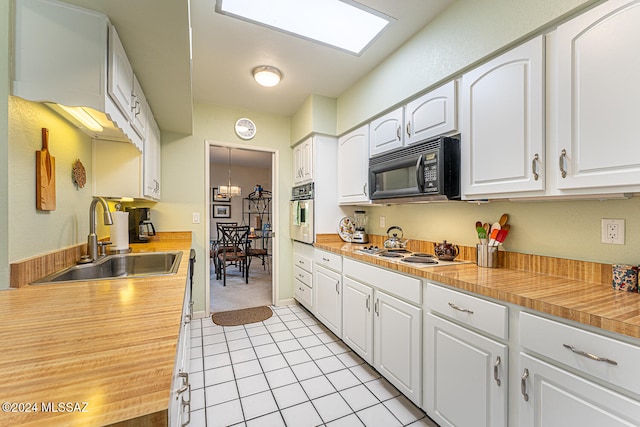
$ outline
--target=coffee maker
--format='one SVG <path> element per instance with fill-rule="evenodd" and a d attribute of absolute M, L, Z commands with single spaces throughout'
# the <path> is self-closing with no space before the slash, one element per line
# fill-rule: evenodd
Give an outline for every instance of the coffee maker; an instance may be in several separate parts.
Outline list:
<path fill-rule="evenodd" d="M 150 208 L 138 207 L 129 207 L 124 210 L 129 213 L 129 239 L 131 243 L 145 243 L 149 241 L 151 236 L 155 236 L 156 232 L 150 217 Z"/>

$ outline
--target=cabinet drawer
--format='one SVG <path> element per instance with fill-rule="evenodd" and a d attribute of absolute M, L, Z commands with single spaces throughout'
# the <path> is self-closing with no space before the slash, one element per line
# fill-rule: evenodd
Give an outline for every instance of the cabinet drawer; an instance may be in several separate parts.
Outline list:
<path fill-rule="evenodd" d="M 311 288 L 307 286 L 299 280 L 294 280 L 295 292 L 294 291 L 295 299 L 297 300 L 309 310 L 313 311 L 313 293 Z"/>
<path fill-rule="evenodd" d="M 314 253 L 314 260 L 316 264 L 324 266 L 328 268 L 337 272 L 342 272 L 342 258 L 340 255 L 316 249 Z"/>
<path fill-rule="evenodd" d="M 417 278 L 407 276 L 384 269 L 348 259 L 344 259 L 344 274 L 352 278 L 403 299 L 420 306 L 422 302 L 422 281 Z"/>
<path fill-rule="evenodd" d="M 304 270 L 296 265 L 295 267 L 294 265 L 294 277 L 309 287 L 312 288 L 312 274 L 309 272 Z"/>
<path fill-rule="evenodd" d="M 425 301 L 426 306 L 433 311 L 462 323 L 473 327 L 502 339 L 508 339 L 508 307 L 468 295 L 460 292 L 435 285 L 427 282 Z"/>
<path fill-rule="evenodd" d="M 640 360 L 640 347 L 578 328 L 523 312 L 520 316 L 520 330 L 521 344 L 524 348 L 598 378 L 640 395 L 640 381 L 638 381 L 638 364 Z M 595 360 L 596 357 L 609 360 Z"/>
<path fill-rule="evenodd" d="M 294 265 L 301 268 L 306 271 L 310 273 L 312 273 L 312 263 L 313 265 L 312 259 L 298 254 L 294 254 Z"/>

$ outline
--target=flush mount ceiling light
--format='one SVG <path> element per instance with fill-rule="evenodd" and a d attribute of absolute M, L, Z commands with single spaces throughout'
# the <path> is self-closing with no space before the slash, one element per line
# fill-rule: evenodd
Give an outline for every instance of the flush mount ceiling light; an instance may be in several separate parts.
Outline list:
<path fill-rule="evenodd" d="M 390 22 L 392 18 L 364 6 L 352 0 L 272 0 L 268 1 L 260 0 L 216 0 L 216 12 L 261 25 L 290 34 L 337 48 L 358 55 L 373 41 Z"/>
<path fill-rule="evenodd" d="M 254 79 L 261 85 L 267 87 L 272 87 L 277 85 L 280 81 L 282 76 L 281 72 L 277 68 L 270 66 L 258 66 L 252 70 Z"/>

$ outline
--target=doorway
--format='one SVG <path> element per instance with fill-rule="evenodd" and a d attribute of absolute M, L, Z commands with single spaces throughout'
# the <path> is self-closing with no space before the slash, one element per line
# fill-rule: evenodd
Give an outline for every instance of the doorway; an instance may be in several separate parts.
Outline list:
<path fill-rule="evenodd" d="M 275 300 L 274 275 L 276 247 L 273 234 L 276 205 L 275 178 L 276 152 L 268 149 L 215 142 L 209 142 L 207 146 L 208 154 L 208 233 L 210 244 L 210 260 L 207 290 L 208 311 L 212 313 L 273 304 Z M 220 256 L 222 250 L 219 246 L 223 239 L 217 225 L 221 223 L 226 223 L 249 227 L 249 251 L 238 263 Z M 248 278 L 245 277 L 243 263 L 248 264 Z"/>

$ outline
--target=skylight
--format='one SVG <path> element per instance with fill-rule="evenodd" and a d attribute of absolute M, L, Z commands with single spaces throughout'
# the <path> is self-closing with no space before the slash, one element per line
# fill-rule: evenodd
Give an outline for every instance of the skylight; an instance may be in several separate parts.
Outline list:
<path fill-rule="evenodd" d="M 390 23 L 390 18 L 374 11 L 364 9 L 363 5 L 347 0 L 216 0 L 216 11 L 220 13 L 272 28 L 304 38 L 341 49 L 359 55 L 378 35 Z"/>

